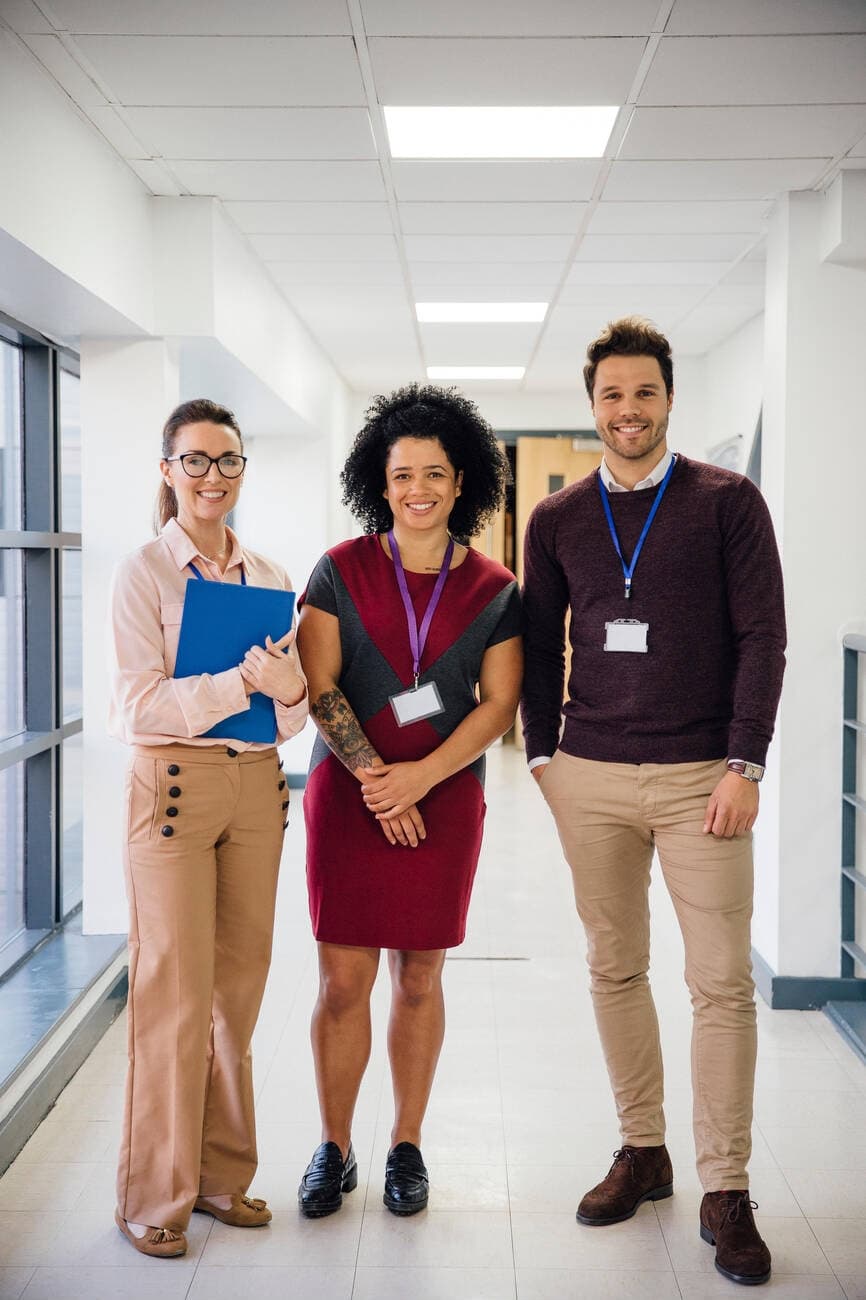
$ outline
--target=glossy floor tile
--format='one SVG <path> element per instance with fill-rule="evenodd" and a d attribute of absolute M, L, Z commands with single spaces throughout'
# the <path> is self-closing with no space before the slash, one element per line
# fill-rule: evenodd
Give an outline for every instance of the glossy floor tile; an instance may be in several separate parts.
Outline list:
<path fill-rule="evenodd" d="M 424 1152 L 433 1179 L 429 1209 L 410 1219 L 394 1218 L 382 1206 L 382 1180 L 393 1109 L 384 1038 L 390 996 L 384 965 L 374 993 L 374 1048 L 358 1102 L 354 1135 L 360 1180 L 339 1214 L 313 1222 L 298 1217 L 297 1182 L 320 1137 L 315 1083 L 309 1049 L 309 1016 L 316 990 L 315 948 L 309 936 L 299 809 L 292 818 L 284 857 L 273 967 L 255 1043 L 260 1165 L 252 1194 L 267 1196 L 275 1215 L 270 1227 L 244 1232 L 194 1214 L 186 1259 L 151 1262 L 134 1253 L 113 1225 L 114 1167 L 126 1056 L 122 1019 L 102 1040 L 0 1184 L 0 1300 L 436 1300 L 708 1300 L 742 1293 L 718 1274 L 696 1227 L 701 1190 L 694 1167 L 689 1070 L 690 1001 L 682 983 L 682 946 L 670 902 L 658 878 L 653 885 L 653 979 L 666 1061 L 668 1142 L 675 1164 L 676 1195 L 609 1229 L 582 1229 L 573 1214 L 582 1193 L 605 1173 L 620 1140 L 588 994 L 584 946 L 554 828 L 518 754 L 496 749 L 489 758 L 487 836 L 464 944 L 446 963 L 447 1034 L 425 1129 Z M 763 1292 L 787 1300 L 866 1300 L 866 1071 L 819 1013 L 773 1012 L 759 1004 L 759 1051 L 751 1190 L 774 1261 L 774 1276 Z"/>

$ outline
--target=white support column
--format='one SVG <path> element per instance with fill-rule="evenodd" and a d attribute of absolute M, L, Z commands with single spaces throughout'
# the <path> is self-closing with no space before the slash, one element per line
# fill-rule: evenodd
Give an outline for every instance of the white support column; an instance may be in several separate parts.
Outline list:
<path fill-rule="evenodd" d="M 789 624 L 788 665 L 776 737 L 769 758 L 756 837 L 756 908 L 753 944 L 778 975 L 838 976 L 842 669 L 841 635 L 853 626 L 866 626 L 866 513 L 863 509 L 866 457 L 861 395 L 866 333 L 866 276 L 861 269 L 822 260 L 829 197 L 805 192 L 787 195 L 778 203 L 769 232 L 767 275 L 762 480 L 782 550 Z"/>
<path fill-rule="evenodd" d="M 152 537 L 151 519 L 158 486 L 161 431 L 168 413 L 179 401 L 177 367 L 163 339 L 134 342 L 83 342 L 81 347 L 84 714 L 84 928 L 88 932 L 125 932 L 127 917 L 121 858 L 123 793 L 127 750 L 106 735 L 108 691 L 106 633 L 110 579 L 116 560 Z"/>

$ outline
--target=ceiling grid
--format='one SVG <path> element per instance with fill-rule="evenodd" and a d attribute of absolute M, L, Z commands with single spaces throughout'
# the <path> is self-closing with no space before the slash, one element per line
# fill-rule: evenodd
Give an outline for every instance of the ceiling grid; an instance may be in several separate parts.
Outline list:
<path fill-rule="evenodd" d="M 763 233 L 776 196 L 791 189 L 824 190 L 843 167 L 866 168 L 866 5 L 860 0 L 565 0 L 437 0 L 435 7 L 396 0 L 174 0 L 0 0 L 0 18 L 154 195 L 216 197 L 286 298 L 352 388 L 367 393 L 423 377 L 428 363 L 524 365 L 527 392 L 574 390 L 586 342 L 607 319 L 630 310 L 651 316 L 672 338 L 679 354 L 702 354 L 763 309 Z M 392 159 L 383 114 L 384 106 L 515 106 L 617 104 L 617 121 L 602 158 Z M 547 302 L 546 318 L 533 324 L 418 324 L 413 305 L 418 301 Z"/>

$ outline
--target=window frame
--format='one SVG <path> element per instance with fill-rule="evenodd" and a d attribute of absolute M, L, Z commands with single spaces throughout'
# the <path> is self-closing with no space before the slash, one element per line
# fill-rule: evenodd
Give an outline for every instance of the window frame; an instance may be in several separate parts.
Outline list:
<path fill-rule="evenodd" d="M 81 909 L 80 900 L 64 915 L 62 900 L 62 781 L 63 741 L 83 731 L 82 712 L 63 721 L 62 594 L 62 551 L 81 549 L 81 533 L 61 530 L 60 370 L 66 370 L 80 379 L 80 360 L 74 352 L 0 313 L 0 339 L 21 349 L 22 466 L 23 512 L 21 529 L 0 530 L 0 548 L 21 551 L 24 577 L 24 731 L 0 741 L 0 770 L 24 763 L 24 929 L 2 941 L 0 948 L 0 978 L 12 972 L 43 939 Z"/>

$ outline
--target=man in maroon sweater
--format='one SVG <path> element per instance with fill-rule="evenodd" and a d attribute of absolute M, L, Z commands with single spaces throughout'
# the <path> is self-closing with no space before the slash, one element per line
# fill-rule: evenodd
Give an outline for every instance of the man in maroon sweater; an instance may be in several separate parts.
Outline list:
<path fill-rule="evenodd" d="M 524 549 L 525 685 L 521 709 L 529 765 L 555 818 L 587 936 L 592 998 L 620 1121 L 621 1144 L 607 1177 L 583 1197 L 576 1216 L 581 1223 L 603 1226 L 630 1218 L 642 1202 L 671 1195 L 673 1172 L 664 1142 L 663 1081 L 657 1018 L 649 986 L 649 876 L 656 849 L 684 938 L 687 982 L 693 1003 L 692 1074 L 697 1165 L 704 1193 L 700 1214 L 700 1235 L 716 1248 L 716 1268 L 732 1281 L 755 1285 L 770 1277 L 770 1254 L 754 1223 L 747 1185 L 757 1029 L 749 949 L 753 880 L 751 830 L 758 812 L 758 786 L 774 724 L 784 668 L 785 626 L 781 570 L 770 517 L 759 490 L 739 475 L 671 453 L 665 439 L 674 390 L 670 345 L 648 322 L 630 317 L 613 323 L 589 346 L 584 376 L 605 456 L 599 471 L 541 501 L 529 520 Z M 563 707 L 565 612 L 570 611 L 571 669 Z"/>

